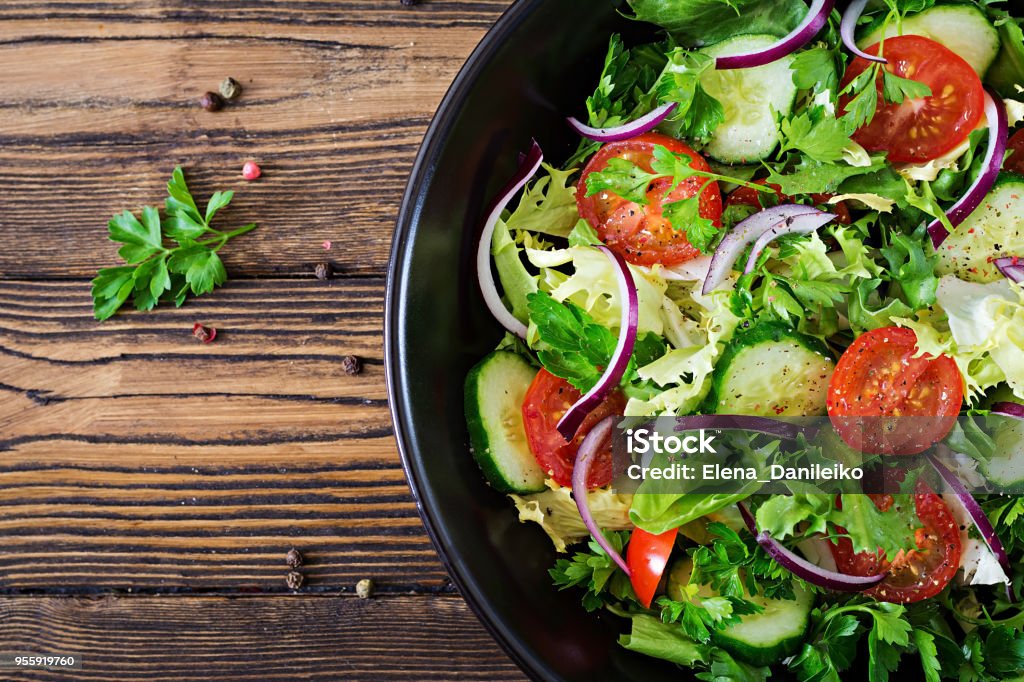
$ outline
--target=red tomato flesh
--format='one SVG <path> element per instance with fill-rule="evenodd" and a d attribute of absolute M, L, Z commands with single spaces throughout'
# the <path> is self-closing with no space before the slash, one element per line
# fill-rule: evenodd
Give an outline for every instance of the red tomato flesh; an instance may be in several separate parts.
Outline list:
<path fill-rule="evenodd" d="M 705 178 L 693 177 L 684 180 L 665 197 L 672 184 L 672 178 L 661 178 L 651 183 L 646 192 L 647 204 L 643 205 L 628 201 L 609 191 L 605 190 L 587 198 L 587 178 L 591 173 L 604 170 L 612 157 L 624 158 L 650 173 L 654 147 L 659 144 L 675 154 L 684 154 L 692 159 L 690 167 L 706 172 L 711 169 L 703 158 L 683 142 L 658 133 L 646 133 L 630 139 L 604 145 L 590 160 L 584 169 L 577 187 L 576 198 L 579 214 L 593 226 L 604 243 L 633 264 L 650 266 L 656 264 L 675 265 L 697 257 L 700 253 L 687 239 L 685 230 L 675 230 L 663 214 L 662 204 L 693 197 L 700 193 L 698 212 L 701 217 L 711 220 L 716 227 L 721 227 L 722 200 L 717 182 L 706 183 Z"/>
<path fill-rule="evenodd" d="M 630 572 L 630 578 L 635 593 L 643 606 L 649 608 L 666 567 L 678 533 L 678 529 L 673 529 L 657 535 L 650 533 L 639 528 L 634 528 L 628 545 L 626 559 Z"/>
<path fill-rule="evenodd" d="M 911 329 L 888 327 L 866 332 L 856 339 L 840 358 L 830 382 L 826 402 L 828 414 L 837 433 L 850 446 L 862 452 L 873 454 L 918 454 L 946 436 L 954 425 L 963 401 L 963 379 L 955 363 L 949 356 L 929 357 L 914 357 L 917 351 L 917 336 Z"/>
<path fill-rule="evenodd" d="M 1010 156 L 1006 159 L 1003 166 L 1004 170 L 1024 175 L 1024 129 L 1021 129 L 1011 136 L 1008 143 L 1008 148 L 1011 152 Z"/>
<path fill-rule="evenodd" d="M 855 554 L 850 538 L 842 538 L 830 545 L 839 571 L 848 575 L 869 576 L 887 572 L 887 578 L 863 593 L 881 601 L 900 603 L 916 602 L 939 594 L 958 571 L 961 552 L 960 530 L 946 503 L 924 483 L 919 481 L 915 496 L 915 510 L 923 526 L 915 530 L 915 543 L 918 549 L 902 550 L 889 561 L 879 553 L 861 552 Z M 893 503 L 893 497 L 889 495 L 870 495 L 878 508 L 884 512 L 889 510 Z"/>
<path fill-rule="evenodd" d="M 960 145 L 977 126 L 984 115 L 984 97 L 982 84 L 974 69 L 961 57 L 938 42 L 920 36 L 906 35 L 885 40 L 883 56 L 890 61 L 882 68 L 898 76 L 921 82 L 930 87 L 932 95 L 923 98 L 907 99 L 898 104 L 885 102 L 882 95 L 883 79 L 880 73 L 877 79 L 878 105 L 872 121 L 856 131 L 852 138 L 869 151 L 886 151 L 890 162 L 911 163 L 925 162 L 939 157 Z M 842 80 L 843 88 L 869 67 L 870 61 L 857 56 L 849 65 Z M 869 54 L 878 55 L 881 44 L 876 44 L 866 49 Z M 840 110 L 844 112 L 851 98 L 845 95 L 840 102 Z"/>
<path fill-rule="evenodd" d="M 571 486 L 574 463 L 581 443 L 592 428 L 606 417 L 613 415 L 622 415 L 625 408 L 625 400 L 621 393 L 616 391 L 586 417 L 572 440 L 567 442 L 557 430 L 557 424 L 568 408 L 581 398 L 581 393 L 567 381 L 541 369 L 528 389 L 522 407 L 525 430 L 529 446 L 538 463 L 560 486 Z M 612 458 L 610 442 L 598 455 L 589 472 L 587 483 L 589 489 L 608 485 L 612 479 Z"/>

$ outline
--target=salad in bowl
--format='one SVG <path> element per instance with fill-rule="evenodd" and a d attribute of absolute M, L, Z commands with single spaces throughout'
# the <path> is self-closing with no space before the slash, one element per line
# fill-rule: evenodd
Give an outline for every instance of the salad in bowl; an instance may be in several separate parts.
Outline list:
<path fill-rule="evenodd" d="M 659 41 L 632 45 L 612 34 L 596 88 L 567 123 L 581 136 L 578 148 L 565 162 L 546 160 L 540 147 L 525 140 L 518 171 L 493 201 L 479 239 L 476 266 L 482 297 L 507 334 L 465 377 L 465 410 L 472 454 L 488 483 L 563 554 L 551 568 L 551 589 L 578 589 L 583 608 L 621 617 L 621 647 L 693 669 L 700 680 L 760 680 L 773 675 L 802 680 L 885 679 L 897 672 L 927 679 L 1005 680 L 1024 669 L 1024 497 L 1024 145 L 1024 23 L 1010 2 L 915 0 L 837 3 L 823 0 L 629 0 L 632 18 L 660 26 Z M 688 434 L 671 467 L 629 463 L 644 424 Z M 722 484 L 706 487 L 685 482 L 700 461 Z M 775 469 L 814 472 L 780 487 L 765 478 Z"/>

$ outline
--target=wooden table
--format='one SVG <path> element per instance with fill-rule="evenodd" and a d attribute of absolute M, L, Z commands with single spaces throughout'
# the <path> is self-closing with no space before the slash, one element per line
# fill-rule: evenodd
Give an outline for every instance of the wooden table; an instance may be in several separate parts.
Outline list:
<path fill-rule="evenodd" d="M 0 9 L 0 443 L 0 651 L 78 652 L 85 666 L 74 673 L 0 673 L 2 679 L 523 679 L 453 589 L 425 534 L 401 470 L 386 403 L 381 339 L 385 267 L 399 201 L 420 139 L 443 93 L 470 51 L 509 3 L 505 0 L 428 0 L 408 8 L 396 0 L 79 0 L 5 0 Z M 225 287 L 181 307 L 123 313 L 102 324 L 93 320 L 88 282 L 99 268 L 116 264 L 116 247 L 105 238 L 110 215 L 162 201 L 168 175 L 181 164 L 197 196 L 231 188 L 238 196 L 222 218 L 226 227 L 259 222 L 259 227 L 222 251 L 231 279 Z M 245 86 L 241 98 L 218 113 L 205 112 L 196 101 L 230 74 Z M 305 556 L 304 585 L 295 592 L 286 585 L 286 553 L 294 546 Z M 218 328 L 217 341 L 203 346 L 191 334 L 195 321 Z M 251 184 L 239 177 L 244 160 L 258 159 L 265 175 Z M 340 363 L 346 353 L 363 358 L 364 372 L 349 377 Z M 353 586 L 364 577 L 376 581 L 376 597 L 359 600 Z M 320 282 L 313 269 L 329 262 L 334 278 Z"/>

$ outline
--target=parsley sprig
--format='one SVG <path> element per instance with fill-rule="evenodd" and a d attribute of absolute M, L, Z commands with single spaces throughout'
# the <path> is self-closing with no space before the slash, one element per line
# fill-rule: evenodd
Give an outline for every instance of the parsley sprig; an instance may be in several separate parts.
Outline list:
<path fill-rule="evenodd" d="M 221 231 L 211 226 L 214 217 L 232 201 L 233 191 L 215 192 L 207 203 L 204 212 L 200 210 L 187 185 L 181 167 L 176 167 L 167 186 L 168 196 L 165 201 L 165 217 L 161 218 L 158 207 L 146 206 L 141 210 L 141 219 L 128 210 L 115 216 L 108 222 L 109 240 L 122 244 L 118 252 L 126 265 L 101 269 L 92 281 L 92 293 L 95 319 L 105 320 L 112 316 L 131 298 L 137 310 L 151 310 L 161 301 L 173 301 L 176 306 L 181 306 L 190 291 L 194 296 L 208 293 L 226 281 L 227 274 L 218 252 L 229 240 L 253 230 L 257 224 L 249 224 L 231 231 Z"/>
<path fill-rule="evenodd" d="M 667 199 L 682 182 L 696 177 L 705 181 L 698 191 L 691 197 L 662 203 L 663 214 L 675 230 L 685 231 L 688 241 L 701 252 L 707 253 L 719 231 L 710 219 L 705 218 L 699 214 L 700 198 L 709 182 L 720 181 L 742 185 L 763 192 L 774 194 L 774 190 L 759 184 L 692 167 L 693 158 L 684 153 L 674 153 L 662 145 L 654 145 L 649 171 L 627 159 L 619 157 L 610 158 L 604 170 L 589 174 L 586 181 L 588 197 L 603 191 L 609 191 L 628 201 L 641 205 L 649 204 L 648 194 L 652 184 L 659 180 L 670 179 L 669 185 L 662 198 Z"/>

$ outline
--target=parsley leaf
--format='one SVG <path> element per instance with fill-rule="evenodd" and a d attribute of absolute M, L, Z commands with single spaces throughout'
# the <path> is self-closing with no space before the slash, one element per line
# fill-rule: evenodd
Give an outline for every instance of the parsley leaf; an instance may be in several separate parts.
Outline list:
<path fill-rule="evenodd" d="M 165 202 L 166 216 L 162 221 L 157 207 L 147 206 L 141 210 L 141 220 L 128 210 L 114 216 L 108 224 L 109 240 L 122 244 L 117 252 L 127 265 L 101 269 L 91 283 L 95 318 L 102 321 L 112 316 L 131 298 L 137 310 L 150 310 L 165 298 L 180 306 L 190 292 L 195 295 L 207 294 L 227 280 L 227 273 L 217 252 L 231 239 L 254 229 L 256 225 L 250 224 L 229 232 L 214 229 L 210 224 L 218 212 L 230 204 L 234 192 L 216 192 L 209 201 L 204 212 L 200 211 L 187 186 L 182 169 L 176 167 L 167 186 L 168 196 Z"/>
<path fill-rule="evenodd" d="M 843 151 L 851 142 L 850 135 L 843 122 L 826 113 L 823 107 L 819 106 L 780 121 L 779 130 L 781 141 L 780 154 L 790 150 L 797 150 L 814 160 L 820 162 L 833 162 L 843 158 Z"/>
<path fill-rule="evenodd" d="M 628 578 L 606 552 L 592 538 L 588 544 L 589 551 L 576 552 L 571 559 L 559 559 L 549 573 L 556 587 L 562 590 L 581 585 L 587 590 L 583 598 L 583 605 L 590 612 L 602 607 L 609 598 L 621 601 L 633 598 L 633 592 Z M 629 531 L 604 531 L 606 538 L 616 551 L 621 552 L 629 537 Z"/>
<path fill-rule="evenodd" d="M 663 215 L 667 218 L 674 229 L 685 231 L 688 242 L 702 253 L 709 253 L 713 242 L 721 233 L 712 220 L 705 218 L 699 214 L 700 202 L 700 194 L 693 197 L 663 204 Z"/>
<path fill-rule="evenodd" d="M 793 56 L 790 67 L 793 72 L 793 81 L 797 88 L 802 90 L 821 91 L 828 90 L 835 91 L 839 82 L 835 59 L 835 51 L 822 47 L 818 47 L 799 52 Z"/>
<path fill-rule="evenodd" d="M 924 245 L 928 237 L 923 224 L 912 235 L 900 234 L 893 234 L 889 246 L 880 249 L 881 254 L 886 258 L 893 281 L 897 283 L 906 301 L 912 309 L 917 310 L 930 306 L 935 302 L 938 283 L 934 270 L 939 257 L 929 245 Z M 926 255 L 926 248 L 931 253 Z"/>
<path fill-rule="evenodd" d="M 702 139 L 707 139 L 725 119 L 725 112 L 721 103 L 705 91 L 700 82 L 700 75 L 714 68 L 714 59 L 702 53 L 677 48 L 667 55 L 668 61 L 655 89 L 657 100 L 663 103 L 676 102 L 677 106 L 668 119 L 665 125 L 674 136 Z"/>
<path fill-rule="evenodd" d="M 606 168 L 588 175 L 586 180 L 588 197 L 603 191 L 609 191 L 628 201 L 643 205 L 648 204 L 647 191 L 649 184 L 664 175 L 657 173 L 650 173 L 625 158 L 613 157 L 608 160 Z"/>
<path fill-rule="evenodd" d="M 882 157 L 875 157 L 871 166 L 854 166 L 847 164 L 822 163 L 803 158 L 792 170 L 781 172 L 773 168 L 767 180 L 768 183 L 779 185 L 781 193 L 788 195 L 823 193 L 836 193 L 840 183 L 852 177 L 874 173 L 886 167 Z"/>
<path fill-rule="evenodd" d="M 916 99 L 932 96 L 931 88 L 925 83 L 898 76 L 885 69 L 880 69 L 883 75 L 883 96 L 886 102 L 900 104 L 907 98 Z"/>

